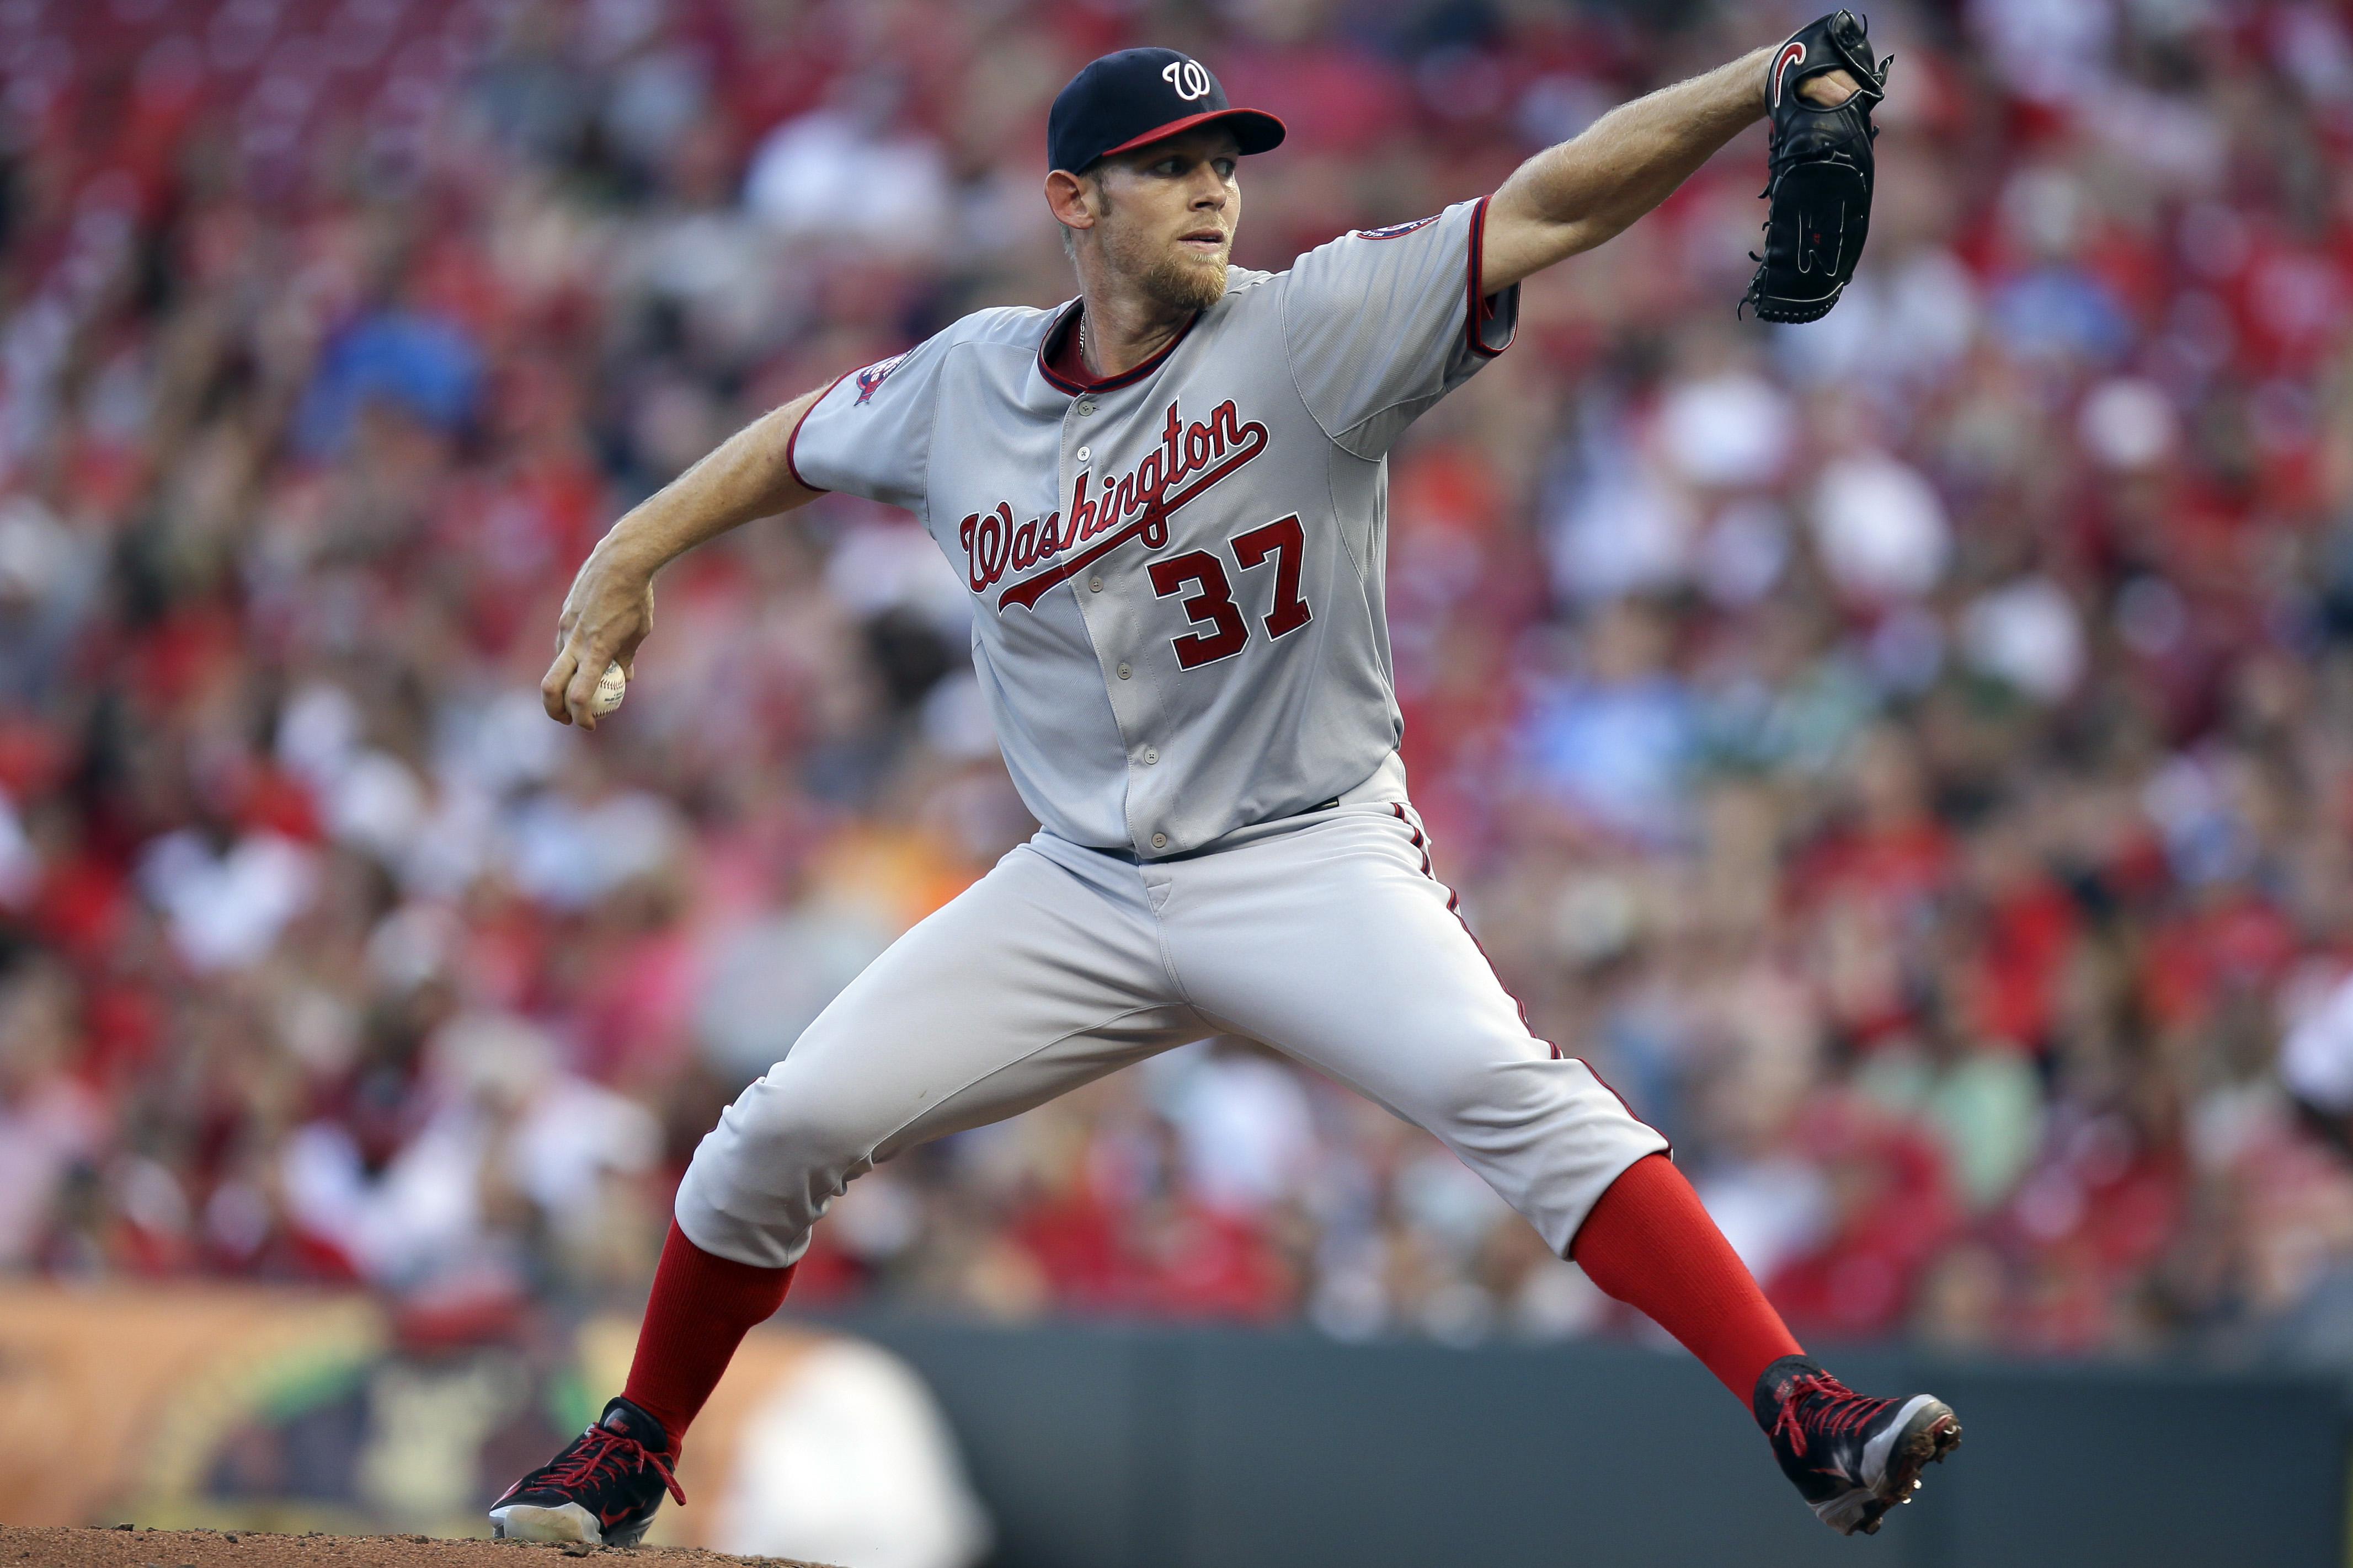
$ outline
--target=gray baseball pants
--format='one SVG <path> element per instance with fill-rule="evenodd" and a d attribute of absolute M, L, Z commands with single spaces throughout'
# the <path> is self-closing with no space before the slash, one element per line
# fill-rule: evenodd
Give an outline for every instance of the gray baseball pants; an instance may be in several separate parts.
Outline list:
<path fill-rule="evenodd" d="M 702 1250 L 754 1266 L 784 1267 L 803 1255 L 813 1226 L 853 1178 L 921 1142 L 1012 1116 L 1108 1072 L 1177 1045 L 1219 1033 L 1256 1040 L 1349 1086 L 1439 1138 L 1565 1254 L 1592 1204 L 1628 1165 L 1668 1145 L 1588 1068 L 1534 1037 L 1430 868 L 1426 834 L 1393 765 L 1328 808 L 1238 831 L 1188 858 L 1143 863 L 1039 833 L 970 888 L 908 931 L 843 991 L 768 1073 L 744 1091 L 700 1145 L 676 1199 L 679 1226 Z"/>

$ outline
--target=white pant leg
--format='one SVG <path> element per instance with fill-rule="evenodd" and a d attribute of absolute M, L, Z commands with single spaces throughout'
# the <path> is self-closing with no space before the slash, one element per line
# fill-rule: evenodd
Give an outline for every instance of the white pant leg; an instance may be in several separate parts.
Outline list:
<path fill-rule="evenodd" d="M 971 888 L 904 934 L 841 993 L 767 1074 L 745 1089 L 699 1146 L 676 1198 L 679 1226 L 702 1249 L 756 1267 L 784 1267 L 802 1256 L 812 1226 L 851 1179 L 915 1142 L 1012 1115 L 1134 1060 L 1213 1031 L 1176 998 L 1136 867 L 1042 836 L 1010 853 Z"/>
<path fill-rule="evenodd" d="M 1374 803 L 1341 806 L 1306 821 L 1247 831 L 1229 846 L 1191 858 L 1142 868 L 1166 935 L 1177 983 L 1204 1016 L 1326 1072 L 1435 1134 L 1536 1227 L 1556 1254 L 1564 1255 L 1599 1194 L 1634 1161 L 1669 1146 L 1579 1060 L 1561 1058 L 1533 1034 L 1429 867 L 1423 831 L 1410 806 Z"/>

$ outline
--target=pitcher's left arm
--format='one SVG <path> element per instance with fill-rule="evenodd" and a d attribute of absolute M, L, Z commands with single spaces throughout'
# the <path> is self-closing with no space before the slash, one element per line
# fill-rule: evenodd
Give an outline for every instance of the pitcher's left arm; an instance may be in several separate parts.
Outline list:
<path fill-rule="evenodd" d="M 1530 157 L 1496 190 L 1488 208 L 1482 258 L 1481 292 L 1491 295 L 1567 258 L 1604 243 L 1661 203 L 1722 146 L 1766 112 L 1768 68 L 1777 52 L 1768 47 L 1612 110 L 1574 138 Z M 1837 69 L 1802 81 L 1799 92 L 1825 106 L 1842 102 L 1859 85 L 1846 71 Z"/>

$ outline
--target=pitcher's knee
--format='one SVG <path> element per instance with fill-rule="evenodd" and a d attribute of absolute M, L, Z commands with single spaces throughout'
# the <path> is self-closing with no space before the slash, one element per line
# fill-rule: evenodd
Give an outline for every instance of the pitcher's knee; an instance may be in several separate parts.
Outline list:
<path fill-rule="evenodd" d="M 796 1261 L 807 1247 L 809 1229 L 854 1176 L 868 1168 L 876 1134 L 845 1099 L 780 1071 L 748 1087 L 699 1145 L 679 1192 L 675 1215 L 689 1238 L 706 1250 L 760 1267 L 782 1267 Z"/>
<path fill-rule="evenodd" d="M 768 1168 L 831 1168 L 858 1163 L 871 1151 L 879 1134 L 871 1116 L 843 1093 L 807 1075 L 790 1074 L 782 1067 L 748 1087 L 723 1114 L 717 1131 L 724 1131 L 754 1163 Z"/>
<path fill-rule="evenodd" d="M 1466 1074 L 1436 1100 L 1440 1121 L 1432 1128 L 1558 1251 L 1567 1246 L 1592 1204 L 1624 1168 L 1645 1154 L 1666 1150 L 1666 1139 L 1642 1122 L 1581 1062 L 1570 1059 L 1514 1063 L 1484 1074 Z"/>

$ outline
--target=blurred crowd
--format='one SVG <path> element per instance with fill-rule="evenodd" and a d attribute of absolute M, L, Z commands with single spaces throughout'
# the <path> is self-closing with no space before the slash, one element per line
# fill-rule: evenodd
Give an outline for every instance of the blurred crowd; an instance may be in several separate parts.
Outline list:
<path fill-rule="evenodd" d="M 756 413 L 990 302 L 1053 303 L 1074 288 L 1039 191 L 1047 101 L 1095 53 L 1147 39 L 1191 49 L 1293 136 L 1245 167 L 1239 262 L 1270 268 L 1348 227 L 1410 219 L 1481 191 L 1620 100 L 1780 37 L 1804 5 L 1461 0 L 0 0 L 0 1269 L 366 1281 L 418 1318 L 488 1331 L 530 1303 L 625 1302 L 644 1285 L 679 1172 L 719 1110 L 868 959 L 1033 829 L 1000 766 L 965 654 L 965 592 L 911 519 L 844 498 L 741 531 L 671 568 L 626 708 L 590 738 L 546 721 L 535 692 L 569 574 L 609 521 Z M 1896 52 L 1869 253 L 1837 311 L 1798 330 L 1735 321 L 1762 210 L 1756 132 L 1622 238 L 1527 284 L 1517 346 L 1415 428 L 1393 455 L 1389 594 L 1410 776 L 1445 877 L 1542 1035 L 1588 1058 L 1657 1126 L 1800 1335 L 2027 1352 L 2353 1354 L 2353 15 L 2323 0 L 1922 0 L 1872 8 L 1874 42 Z M 1448 1339 L 1639 1331 L 1430 1138 L 1251 1046 L 1213 1040 L 865 1176 L 820 1229 L 797 1300 L 1236 1319 Z"/>

